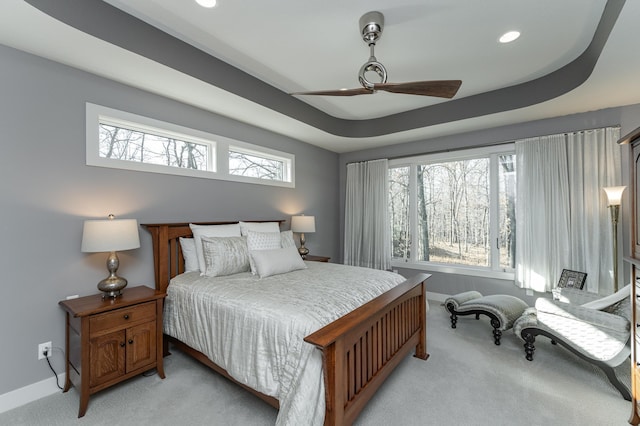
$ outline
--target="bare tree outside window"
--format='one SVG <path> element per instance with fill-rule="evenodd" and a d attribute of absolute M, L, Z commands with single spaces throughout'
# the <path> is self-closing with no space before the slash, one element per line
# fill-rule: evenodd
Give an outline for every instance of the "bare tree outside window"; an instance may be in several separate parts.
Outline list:
<path fill-rule="evenodd" d="M 505 270 L 514 268 L 515 254 L 515 234 L 516 230 L 515 213 L 516 193 L 515 154 L 498 154 L 500 155 L 424 164 L 417 162 L 409 166 L 390 167 L 389 172 L 390 215 L 392 227 L 393 258 L 470 266 L 499 268 Z M 491 196 L 491 170 L 498 170 L 496 197 Z M 412 211 L 416 220 L 417 236 L 409 235 Z M 498 221 L 496 234 L 491 231 L 491 220 Z M 410 174 L 412 167 L 415 172 L 415 183 L 411 183 Z M 409 200 L 413 192 L 416 206 L 411 206 Z M 491 168 L 492 161 L 497 162 L 497 167 Z"/>
<path fill-rule="evenodd" d="M 281 181 L 285 181 L 285 161 L 273 159 L 243 152 L 229 150 L 229 173 L 233 175 L 251 177 L 262 179 Z"/>
<path fill-rule="evenodd" d="M 209 147 L 204 144 L 199 144 L 124 128 L 101 123 L 99 127 L 99 157 L 121 160 L 199 170 L 207 170 L 208 152 Z"/>
<path fill-rule="evenodd" d="M 406 167 L 389 168 L 389 186 L 390 192 L 389 215 L 392 225 L 392 258 L 406 259 L 410 258 L 410 252 L 409 205 L 409 185 L 410 169 L 407 165 Z"/>
<path fill-rule="evenodd" d="M 469 265 L 488 266 L 490 261 L 489 242 L 489 160 L 485 158 L 418 166 L 418 175 L 423 177 L 418 183 L 418 232 L 423 238 L 418 238 L 418 252 L 419 260 Z"/>
<path fill-rule="evenodd" d="M 499 228 L 500 232 L 499 239 L 499 247 L 501 252 L 500 261 L 500 266 L 504 268 L 515 268 L 516 230 L 516 215 L 515 211 L 516 195 L 516 173 L 515 166 L 516 162 L 515 155 L 510 154 L 508 155 L 499 155 L 499 161 L 500 167 L 499 171 L 500 199 L 499 197 L 500 223 Z"/>

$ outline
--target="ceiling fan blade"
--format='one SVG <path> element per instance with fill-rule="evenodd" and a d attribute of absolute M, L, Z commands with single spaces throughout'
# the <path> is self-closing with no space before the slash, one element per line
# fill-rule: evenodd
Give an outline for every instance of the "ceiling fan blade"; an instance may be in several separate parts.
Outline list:
<path fill-rule="evenodd" d="M 311 95 L 334 96 L 352 96 L 366 94 L 373 94 L 374 91 L 363 88 L 356 88 L 354 89 L 331 90 L 321 91 L 301 92 L 289 93 L 292 95 Z"/>
<path fill-rule="evenodd" d="M 462 83 L 462 80 L 436 80 L 432 81 L 421 81 L 401 83 L 384 83 L 374 84 L 374 90 L 379 90 L 394 93 L 407 94 L 448 98 L 452 98 L 457 92 Z"/>

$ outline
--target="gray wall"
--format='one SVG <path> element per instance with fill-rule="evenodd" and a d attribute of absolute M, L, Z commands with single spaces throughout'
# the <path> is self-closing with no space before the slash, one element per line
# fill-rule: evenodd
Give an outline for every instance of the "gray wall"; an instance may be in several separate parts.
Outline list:
<path fill-rule="evenodd" d="M 3 296 L 0 302 L 3 347 L 0 365 L 0 395 L 52 376 L 45 361 L 37 361 L 37 344 L 51 340 L 56 348 L 64 347 L 64 315 L 57 302 L 72 294 L 86 295 L 97 293 L 96 283 L 106 276 L 106 254 L 85 254 L 80 252 L 82 225 L 86 218 L 100 218 L 112 213 L 123 218 L 136 218 L 140 223 L 253 219 L 289 219 L 293 213 L 315 214 L 317 233 L 307 235 L 307 244 L 312 253 L 337 258 L 339 254 L 338 175 L 338 155 L 334 153 L 213 114 L 0 45 L 0 130 L 2 137 L 0 196 L 2 251 L 0 258 Z M 107 106 L 295 154 L 297 171 L 294 189 L 85 166 L 85 102 Z M 133 285 L 153 285 L 151 241 L 146 231 L 140 230 L 141 249 L 120 253 L 120 273 Z M 55 368 L 62 373 L 63 354 L 55 348 L 52 361 Z"/>
<path fill-rule="evenodd" d="M 340 166 L 340 215 L 341 219 L 340 234 L 342 235 L 344 228 L 344 212 L 346 165 L 351 162 L 363 161 L 382 158 L 395 158 L 504 142 L 511 142 L 517 139 L 611 126 L 621 126 L 621 137 L 640 126 L 640 105 L 633 105 L 536 121 L 420 141 L 342 154 L 339 159 Z M 523 290 L 514 286 L 513 281 L 499 280 L 452 274 L 434 273 L 428 282 L 428 291 L 444 294 L 452 294 L 473 289 L 485 294 L 503 293 L 518 296 L 531 303 L 534 299 L 525 295 Z M 620 243 L 625 255 L 629 255 L 630 239 L 630 228 L 629 224 L 630 210 L 628 201 L 629 193 L 624 194 L 621 217 L 622 229 L 622 239 Z M 628 162 L 629 150 L 628 146 L 621 146 L 623 184 L 628 185 Z M 415 270 L 400 268 L 399 272 L 406 276 L 414 274 Z M 628 275 L 628 268 L 620 272 Z"/>

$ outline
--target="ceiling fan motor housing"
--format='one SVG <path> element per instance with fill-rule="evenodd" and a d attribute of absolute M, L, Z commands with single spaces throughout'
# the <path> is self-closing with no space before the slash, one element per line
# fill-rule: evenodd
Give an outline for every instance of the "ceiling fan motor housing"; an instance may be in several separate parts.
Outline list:
<path fill-rule="evenodd" d="M 384 18 L 383 14 L 377 11 L 366 12 L 360 19 L 359 22 L 359 28 L 361 32 L 363 39 L 368 45 L 375 44 L 380 37 L 382 33 L 384 25 Z"/>

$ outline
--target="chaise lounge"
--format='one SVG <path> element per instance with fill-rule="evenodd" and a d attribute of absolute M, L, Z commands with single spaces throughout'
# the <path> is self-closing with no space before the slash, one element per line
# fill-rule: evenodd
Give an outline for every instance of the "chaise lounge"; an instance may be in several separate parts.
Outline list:
<path fill-rule="evenodd" d="M 630 298 L 630 284 L 615 293 L 606 297 L 573 288 L 563 288 L 558 294 L 558 300 L 539 298 L 536 302 L 535 307 L 527 308 L 523 314 L 513 325 L 514 332 L 524 340 L 526 359 L 532 362 L 535 349 L 535 339 L 539 334 L 550 338 L 553 344 L 559 343 L 581 358 L 597 366 L 604 371 L 610 381 L 626 400 L 631 400 L 631 395 L 626 385 L 622 383 L 616 375 L 614 369 L 628 359 L 630 354 L 630 325 L 631 319 Z"/>

